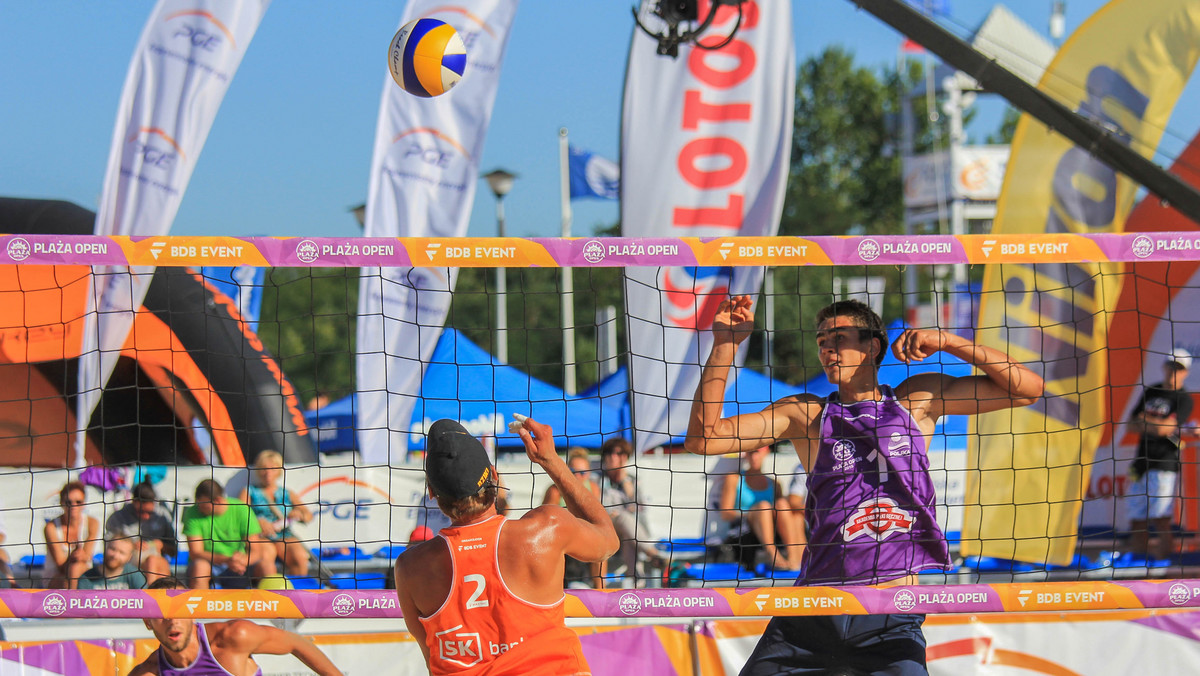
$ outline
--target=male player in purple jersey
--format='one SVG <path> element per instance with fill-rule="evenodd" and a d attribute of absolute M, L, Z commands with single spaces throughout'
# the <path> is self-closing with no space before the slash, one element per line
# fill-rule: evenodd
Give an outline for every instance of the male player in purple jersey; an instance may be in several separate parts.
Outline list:
<path fill-rule="evenodd" d="M 153 632 L 161 646 L 130 672 L 131 676 L 262 676 L 262 671 L 253 658 L 254 654 L 293 655 L 320 676 L 342 676 L 342 672 L 310 641 L 294 633 L 266 625 L 262 625 L 246 620 L 201 623 L 188 619 L 144 619 L 145 626 Z M 151 584 L 148 589 L 189 589 L 182 581 L 166 576 Z"/>
<path fill-rule="evenodd" d="M 886 348 L 886 332 L 881 318 L 864 303 L 852 300 L 833 303 L 817 313 L 817 340 L 820 362 L 835 391 L 824 399 L 807 393 L 784 398 L 758 413 L 722 418 L 727 378 L 738 346 L 755 327 L 750 296 L 735 296 L 721 304 L 713 322 L 714 343 L 695 396 L 685 446 L 691 453 L 711 455 L 746 451 L 789 439 L 809 472 L 806 511 L 809 540 L 798 585 L 915 585 L 918 571 L 951 566 L 945 539 L 935 519 L 935 500 L 926 451 L 937 420 L 946 415 L 971 415 L 1032 404 L 1043 393 L 1043 379 L 1002 352 L 940 330 L 906 330 L 892 346 L 893 352 L 903 362 L 912 364 L 943 350 L 975 366 L 983 375 L 954 377 L 932 372 L 910 376 L 894 390 L 878 382 L 878 368 Z M 927 674 L 922 615 L 883 615 L 773 617 L 741 674 Z"/>

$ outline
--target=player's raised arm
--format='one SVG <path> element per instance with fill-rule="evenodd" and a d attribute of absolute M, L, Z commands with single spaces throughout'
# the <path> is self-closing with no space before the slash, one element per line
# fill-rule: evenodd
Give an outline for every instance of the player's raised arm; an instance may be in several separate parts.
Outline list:
<path fill-rule="evenodd" d="M 552 428 L 525 417 L 517 431 L 525 445 L 528 457 L 542 468 L 559 489 L 571 519 L 558 524 L 565 536 L 566 546 L 563 552 L 583 562 L 597 562 L 605 560 L 614 554 L 620 545 L 612 520 L 595 494 L 576 478 L 555 448 Z M 563 514 L 557 506 L 543 506 L 535 509 L 542 511 Z"/>
<path fill-rule="evenodd" d="M 760 412 L 728 418 L 722 417 L 729 371 L 734 361 L 738 347 L 752 332 L 754 325 L 751 297 L 743 295 L 721 302 L 713 322 L 713 346 L 702 373 L 693 402 L 684 447 L 690 454 L 713 455 L 753 450 L 781 439 L 802 436 L 806 425 L 807 405 L 804 401 L 790 397 L 774 404 Z"/>
<path fill-rule="evenodd" d="M 243 620 L 230 622 L 221 635 L 221 641 L 231 649 L 250 655 L 256 654 L 293 655 L 320 676 L 342 676 L 342 672 L 332 662 L 313 642 L 297 634 L 270 626 Z"/>
<path fill-rule="evenodd" d="M 973 342 L 955 333 L 933 329 L 905 330 L 892 346 L 895 356 L 904 363 L 919 362 L 939 351 L 944 351 L 980 369 L 984 375 L 949 378 L 933 374 L 913 377 L 910 381 L 924 377 L 923 388 L 927 387 L 933 396 L 931 413 L 935 418 L 943 415 L 962 414 L 970 415 L 1030 405 L 1043 395 L 1044 380 L 1021 363 L 1014 360 L 1003 351 Z"/>

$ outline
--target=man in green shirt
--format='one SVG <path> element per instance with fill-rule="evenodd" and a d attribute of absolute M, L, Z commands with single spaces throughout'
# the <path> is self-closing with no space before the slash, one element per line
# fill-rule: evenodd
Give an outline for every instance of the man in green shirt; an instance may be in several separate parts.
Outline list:
<path fill-rule="evenodd" d="M 274 552 L 269 542 L 262 537 L 260 524 L 248 505 L 239 500 L 226 497 L 224 490 L 218 482 L 207 478 L 198 484 L 195 490 L 195 504 L 184 510 L 182 532 L 187 541 L 189 553 L 188 578 L 192 589 L 208 589 L 216 577 L 224 587 L 249 586 L 250 579 L 277 575 Z"/>

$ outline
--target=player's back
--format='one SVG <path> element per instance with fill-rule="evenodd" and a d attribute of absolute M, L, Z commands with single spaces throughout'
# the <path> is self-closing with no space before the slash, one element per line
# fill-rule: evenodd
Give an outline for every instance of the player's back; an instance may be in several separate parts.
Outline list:
<path fill-rule="evenodd" d="M 590 674 L 577 634 L 564 626 L 564 597 L 549 605 L 531 603 L 519 597 L 508 588 L 501 574 L 497 551 L 506 519 L 499 515 L 480 522 L 443 529 L 439 537 L 445 540 L 450 552 L 452 577 L 448 594 L 440 608 L 420 620 L 426 632 L 431 674 L 435 675 L 566 674 Z"/>

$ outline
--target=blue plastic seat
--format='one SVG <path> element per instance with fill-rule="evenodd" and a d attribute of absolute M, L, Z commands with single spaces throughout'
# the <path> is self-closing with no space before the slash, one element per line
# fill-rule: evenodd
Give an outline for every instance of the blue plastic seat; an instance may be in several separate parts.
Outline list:
<path fill-rule="evenodd" d="M 382 547 L 372 555 L 374 559 L 382 559 L 390 561 L 394 560 L 406 549 L 406 545 L 387 545 Z"/>
<path fill-rule="evenodd" d="M 355 573 L 351 574 L 341 574 L 330 576 L 330 582 L 335 588 L 342 589 L 383 589 L 385 586 L 386 578 L 383 573 Z"/>
<path fill-rule="evenodd" d="M 980 572 L 1004 572 L 1008 573 L 1023 572 L 1030 572 L 1036 569 L 1033 564 L 1008 559 L 980 556 L 969 556 L 964 559 L 962 567 Z"/>
<path fill-rule="evenodd" d="M 321 588 L 321 583 L 317 578 L 309 577 L 286 576 L 291 584 L 293 589 L 300 590 L 316 590 Z"/>

